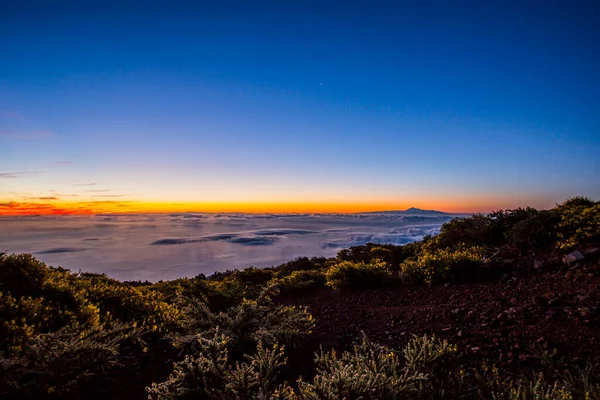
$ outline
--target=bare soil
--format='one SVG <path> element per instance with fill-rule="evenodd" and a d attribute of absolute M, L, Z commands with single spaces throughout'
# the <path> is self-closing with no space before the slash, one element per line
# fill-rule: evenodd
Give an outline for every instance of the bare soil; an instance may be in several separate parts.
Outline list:
<path fill-rule="evenodd" d="M 496 364 L 507 371 L 517 373 L 528 372 L 540 366 L 539 354 L 545 350 L 557 350 L 556 361 L 566 367 L 577 364 L 600 362 L 600 267 L 598 258 L 587 259 L 572 267 L 565 266 L 556 258 L 543 260 L 535 269 L 533 256 L 519 260 L 520 264 L 499 278 L 493 278 L 486 282 L 470 282 L 418 287 L 403 285 L 387 288 L 344 293 L 325 288 L 314 292 L 279 299 L 282 303 L 290 305 L 306 305 L 317 321 L 316 326 L 303 348 L 291 351 L 290 360 L 306 378 L 314 374 L 311 358 L 321 345 L 325 349 L 346 349 L 365 332 L 370 339 L 397 349 L 402 348 L 413 335 L 434 334 L 457 345 L 466 356 L 465 363 L 472 364 L 484 362 Z"/>

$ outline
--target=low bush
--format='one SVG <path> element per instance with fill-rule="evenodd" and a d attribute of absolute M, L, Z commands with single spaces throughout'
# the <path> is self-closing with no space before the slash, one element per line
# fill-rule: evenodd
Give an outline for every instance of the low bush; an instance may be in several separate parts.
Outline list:
<path fill-rule="evenodd" d="M 443 224 L 438 235 L 436 236 L 435 245 L 441 249 L 451 248 L 465 244 L 471 246 L 485 245 L 490 243 L 492 232 L 492 218 L 480 214 L 475 214 L 469 217 L 459 218 L 455 218 Z"/>
<path fill-rule="evenodd" d="M 29 254 L 14 254 L 8 255 L 4 252 L 0 252 L 0 290 L 9 293 L 15 297 L 38 295 L 47 277 L 49 270 L 43 262 L 39 261 Z"/>
<path fill-rule="evenodd" d="M 403 245 L 381 244 L 368 243 L 364 245 L 354 246 L 347 249 L 343 249 L 338 252 L 337 257 L 339 261 L 361 262 L 366 264 L 375 263 L 385 263 L 391 271 L 398 271 L 401 263 L 406 259 L 419 253 L 422 242 L 415 242 Z"/>
<path fill-rule="evenodd" d="M 127 344 L 131 346 L 142 346 L 139 336 L 141 331 L 126 325 L 120 324 L 104 328 L 80 329 L 64 328 L 52 333 L 38 335 L 26 343 L 18 354 L 4 358 L 0 357 L 0 394 L 7 396 L 11 394 L 15 398 L 62 398 L 68 395 L 71 398 L 86 398 L 86 388 L 81 386 L 88 381 L 120 366 L 122 347 Z"/>
<path fill-rule="evenodd" d="M 548 249 L 556 242 L 557 234 L 556 230 L 561 216 L 554 210 L 543 210 L 532 213 L 526 218 L 515 223 L 507 230 L 503 232 L 507 243 L 522 251 L 534 249 Z"/>
<path fill-rule="evenodd" d="M 486 244 L 497 246 L 503 244 L 506 239 L 507 232 L 511 231 L 515 225 L 520 223 L 523 221 L 536 217 L 539 211 L 531 207 L 526 207 L 524 208 L 520 207 L 515 209 L 511 209 L 499 210 L 491 213 L 487 216 L 490 220 L 489 233 L 489 242 Z"/>
<path fill-rule="evenodd" d="M 326 271 L 320 270 L 298 270 L 300 271 L 295 271 L 288 275 L 274 280 L 273 283 L 278 286 L 282 293 L 296 293 L 315 289 L 326 285 Z"/>
<path fill-rule="evenodd" d="M 101 275 L 93 274 L 76 275 L 65 269 L 49 267 L 28 255 L 8 255 L 0 254 L 0 306 L 1 330 L 0 350 L 6 350 L 10 347 L 22 345 L 40 334 L 53 332 L 65 327 L 75 328 L 80 327 L 91 328 L 109 326 L 118 323 L 127 323 L 144 330 L 162 333 L 179 330 L 182 314 L 176 305 L 167 303 L 160 292 L 150 290 L 145 286 L 134 287 Z"/>
<path fill-rule="evenodd" d="M 158 400 L 185 399 L 205 399 L 209 400 L 240 399 L 290 400 L 296 398 L 292 389 L 287 383 L 277 385 L 275 382 L 280 369 L 287 361 L 284 356 L 284 349 L 274 342 L 270 347 L 261 342 L 257 344 L 255 353 L 246 356 L 247 362 L 233 362 L 228 351 L 229 338 L 217 330 L 212 337 L 200 335 L 196 337 L 198 351 L 193 355 L 186 356 L 184 360 L 174 364 L 174 371 L 165 382 L 153 383 L 147 390 L 150 399 Z"/>
<path fill-rule="evenodd" d="M 424 398 L 434 390 L 429 372 L 438 364 L 455 355 L 456 347 L 431 337 L 413 338 L 403 352 L 397 352 L 372 342 L 364 335 L 362 341 L 354 345 L 353 352 L 343 352 L 339 358 L 335 352 L 316 354 L 317 375 L 312 382 L 299 381 L 299 389 L 303 399 L 308 400 L 361 399 L 393 399 Z"/>
<path fill-rule="evenodd" d="M 193 353 L 197 350 L 193 348 L 198 334 L 212 334 L 218 331 L 228 336 L 230 343 L 230 349 L 240 353 L 247 351 L 261 341 L 272 343 L 276 341 L 292 345 L 296 339 L 311 332 L 314 327 L 314 319 L 305 307 L 284 306 L 273 303 L 270 296 L 277 293 L 276 288 L 271 286 L 263 290 L 258 298 L 254 300 L 245 299 L 239 304 L 223 312 L 213 313 L 204 303 L 198 302 L 192 304 L 185 311 L 184 327 L 186 335 L 176 337 L 175 344 L 186 353 Z"/>
<path fill-rule="evenodd" d="M 276 272 L 276 277 L 280 277 L 279 278 L 287 276 L 297 271 L 310 271 L 321 270 L 328 267 L 332 260 L 324 257 L 298 257 L 296 259 L 280 265 L 274 268 Z"/>
<path fill-rule="evenodd" d="M 415 259 L 408 259 L 402 265 L 402 274 L 405 279 L 416 282 L 424 282 L 430 284 L 443 282 L 466 277 L 473 273 L 484 261 L 484 251 L 483 247 L 477 246 L 469 246 L 462 244 L 458 244 L 455 249 L 436 249 L 435 247 L 425 250 Z"/>
<path fill-rule="evenodd" d="M 583 201 L 572 202 L 578 205 L 567 204 L 563 204 L 558 207 L 561 212 L 561 219 L 558 225 L 558 247 L 563 250 L 569 250 L 580 244 L 594 240 L 600 240 L 600 204 L 591 204 L 579 205 Z"/>
<path fill-rule="evenodd" d="M 343 261 L 330 267 L 326 274 L 326 284 L 334 289 L 353 289 L 374 287 L 381 286 L 390 282 L 392 275 L 384 263 L 372 263 L 368 264 L 362 263 L 356 263 L 347 261 Z"/>

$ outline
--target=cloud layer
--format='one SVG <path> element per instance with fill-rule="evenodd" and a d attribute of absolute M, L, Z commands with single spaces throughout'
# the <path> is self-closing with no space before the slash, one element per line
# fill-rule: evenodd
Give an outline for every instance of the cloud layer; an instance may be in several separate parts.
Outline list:
<path fill-rule="evenodd" d="M 103 273 L 124 280 L 162 280 L 251 266 L 264 267 L 280 264 L 300 256 L 334 256 L 341 248 L 373 242 L 378 243 L 405 244 L 439 232 L 440 225 L 453 217 L 448 215 L 402 215 L 385 213 L 375 214 L 261 214 L 211 214 L 178 213 L 153 215 L 135 214 L 128 215 L 0 217 L 0 251 L 32 253 L 49 265 L 59 265 L 65 268 Z"/>

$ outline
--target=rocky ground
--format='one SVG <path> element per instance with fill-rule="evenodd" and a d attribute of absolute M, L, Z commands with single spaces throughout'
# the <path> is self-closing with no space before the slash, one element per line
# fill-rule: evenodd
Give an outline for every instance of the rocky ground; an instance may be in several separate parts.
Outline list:
<path fill-rule="evenodd" d="M 555 362 L 567 365 L 600 362 L 600 252 L 597 245 L 581 249 L 586 256 L 583 260 L 568 260 L 568 266 L 557 257 L 534 255 L 518 260 L 499 277 L 490 276 L 488 281 L 457 283 L 428 287 L 401 286 L 348 293 L 342 293 L 327 289 L 280 299 L 284 304 L 307 305 L 318 323 L 305 348 L 296 350 L 290 360 L 299 360 L 297 367 L 307 376 L 313 373 L 310 360 L 319 347 L 345 349 L 364 332 L 372 339 L 395 348 L 402 348 L 412 335 L 433 334 L 457 344 L 465 354 L 472 354 L 465 363 L 495 363 L 504 369 L 514 372 L 527 372 L 540 366 L 540 356 L 549 355 L 556 349 Z"/>

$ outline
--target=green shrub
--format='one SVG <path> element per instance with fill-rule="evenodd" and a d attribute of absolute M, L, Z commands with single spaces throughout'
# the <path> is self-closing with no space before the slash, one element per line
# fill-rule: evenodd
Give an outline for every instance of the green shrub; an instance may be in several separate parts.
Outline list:
<path fill-rule="evenodd" d="M 463 244 L 466 244 L 471 246 L 484 245 L 490 242 L 492 231 L 492 219 L 481 214 L 475 214 L 469 217 L 459 218 L 455 218 L 443 224 L 438 235 L 435 238 L 435 245 L 441 249 L 450 248 Z"/>
<path fill-rule="evenodd" d="M 494 366 L 483 365 L 479 368 L 462 369 L 458 347 L 433 336 L 414 336 L 401 352 L 371 342 L 365 335 L 360 343 L 355 344 L 352 352 L 343 352 L 339 357 L 335 351 L 316 353 L 317 374 L 312 382 L 298 380 L 302 400 L 369 399 L 375 400 L 410 399 L 443 399 L 542 400 L 600 400 L 600 382 L 594 366 L 589 366 L 584 370 L 576 368 L 574 372 L 547 371 L 558 379 L 554 381 L 546 380 L 541 373 L 529 378 L 525 376 L 517 377 L 507 373 L 503 374 Z"/>
<path fill-rule="evenodd" d="M 288 275 L 273 281 L 273 283 L 277 285 L 283 293 L 296 293 L 306 291 L 325 286 L 326 280 L 325 271 L 321 270 L 298 270 L 300 271 L 295 271 Z"/>
<path fill-rule="evenodd" d="M 337 254 L 337 259 L 341 261 L 360 262 L 365 263 L 369 263 L 371 260 L 371 252 L 372 244 L 365 244 L 367 245 L 353 246 L 349 248 L 339 250 Z"/>
<path fill-rule="evenodd" d="M 297 271 L 314 271 L 321 270 L 327 267 L 329 263 L 331 263 L 330 259 L 323 257 L 299 257 L 294 260 L 275 267 L 276 277 L 281 278 L 289 275 Z"/>
<path fill-rule="evenodd" d="M 500 210 L 490 213 L 488 217 L 490 221 L 489 238 L 489 245 L 499 246 L 505 241 L 507 233 L 517 224 L 521 223 L 523 221 L 536 217 L 539 211 L 531 207 L 522 208 L 520 207 L 515 209 L 510 209 Z"/>
<path fill-rule="evenodd" d="M 293 390 L 285 383 L 278 385 L 275 382 L 279 371 L 286 362 L 283 354 L 284 348 L 275 343 L 271 346 L 266 346 L 261 341 L 257 344 L 255 354 L 246 356 L 248 362 L 232 362 L 227 347 L 230 339 L 217 330 L 211 338 L 200 335 L 196 337 L 198 352 L 194 355 L 187 355 L 183 361 L 174 364 L 174 370 L 167 380 L 161 383 L 154 383 L 146 389 L 149 394 L 149 399 L 161 400 L 172 399 L 212 399 L 216 400 L 231 399 L 240 399 L 291 400 L 295 398 Z"/>
<path fill-rule="evenodd" d="M 22 297 L 17 299 L 9 294 L 0 291 L 0 349 L 7 349 L 12 346 L 20 347 L 26 343 L 38 333 L 48 331 L 49 327 L 53 322 L 48 320 L 52 313 L 52 309 L 42 298 Z"/>
<path fill-rule="evenodd" d="M 595 367 L 590 366 L 584 370 L 576 369 L 575 375 L 570 372 L 558 373 L 558 379 L 553 382 L 548 381 L 541 372 L 532 377 L 522 376 L 518 378 L 503 376 L 498 368 L 484 364 L 479 370 L 475 370 L 473 374 L 475 378 L 474 385 L 477 389 L 478 398 L 489 398 L 495 400 L 572 400 L 577 399 L 585 400 L 600 399 L 600 387 L 596 377 L 592 376 Z"/>
<path fill-rule="evenodd" d="M 214 305 L 213 309 L 218 310 L 223 310 L 238 304 L 244 299 L 253 299 L 260 295 L 267 284 L 266 277 L 270 280 L 274 273 L 270 270 L 264 274 L 261 269 L 253 268 L 250 274 L 238 273 L 241 271 L 230 271 L 213 275 L 209 277 L 206 283 L 209 290 L 208 304 L 213 303 Z M 259 283 L 252 283 L 253 278 Z"/>
<path fill-rule="evenodd" d="M 551 247 L 556 242 L 557 232 L 557 226 L 560 220 L 560 216 L 556 210 L 543 210 L 532 214 L 528 217 L 513 224 L 504 234 L 507 243 L 512 245 L 522 251 L 532 249 L 546 249 Z"/>
<path fill-rule="evenodd" d="M 455 249 L 437 249 L 434 247 L 431 249 L 424 249 L 417 259 L 410 259 L 405 261 L 401 266 L 403 276 L 409 280 L 417 282 L 424 282 L 430 284 L 444 282 L 457 278 L 461 278 L 466 276 L 475 271 L 476 267 L 482 264 L 484 260 L 484 249 L 479 246 L 469 246 L 462 244 L 458 244 Z"/>
<path fill-rule="evenodd" d="M 44 263 L 39 261 L 29 254 L 13 254 L 9 255 L 0 252 L 0 290 L 8 293 L 17 298 L 23 296 L 37 295 L 40 291 L 47 277 L 48 269 Z"/>
<path fill-rule="evenodd" d="M 558 247 L 564 250 L 568 250 L 573 248 L 588 241 L 600 239 L 600 204 L 586 205 L 573 205 L 564 203 L 558 207 L 561 212 L 561 220 L 558 226 Z M 572 202 L 578 204 L 582 201 Z"/>
<path fill-rule="evenodd" d="M 457 348 L 432 337 L 413 338 L 404 350 L 399 353 L 370 341 L 364 334 L 362 341 L 355 345 L 352 352 L 343 352 L 339 358 L 335 351 L 317 354 L 315 360 L 318 372 L 312 383 L 299 380 L 299 389 L 304 400 L 364 399 L 395 399 L 422 398 L 434 392 L 429 374 L 436 365 L 453 356 Z"/>
<path fill-rule="evenodd" d="M 576 197 L 569 198 L 562 203 L 557 205 L 557 209 L 562 210 L 582 207 L 585 208 L 593 206 L 598 203 L 588 197 L 580 196 L 574 196 Z"/>
<path fill-rule="evenodd" d="M 353 246 L 347 249 L 340 250 L 337 255 L 338 261 L 346 261 L 369 264 L 372 263 L 385 263 L 391 271 L 397 271 L 401 263 L 406 259 L 417 254 L 420 250 L 422 242 L 415 242 L 404 245 L 380 244 L 367 243 L 366 245 Z"/>
<path fill-rule="evenodd" d="M 67 395 L 74 398 L 85 398 L 87 394 L 78 392 L 82 383 L 119 366 L 121 346 L 125 343 L 142 345 L 139 339 L 140 331 L 128 326 L 120 324 L 104 328 L 82 329 L 66 328 L 50 333 L 37 336 L 26 343 L 18 354 L 4 358 L 0 357 L 0 392 L 4 395 L 12 394 L 34 399 L 49 397 L 62 398 Z"/>
<path fill-rule="evenodd" d="M 176 305 L 167 303 L 160 292 L 151 290 L 144 286 L 134 287 L 98 274 L 75 274 L 65 269 L 49 267 L 27 254 L 8 256 L 3 253 L 0 257 L 0 317 L 2 321 L 0 328 L 3 334 L 0 340 L 0 350 L 21 345 L 39 334 L 52 332 L 65 327 L 83 327 L 90 328 L 108 326 L 118 322 L 129 323 L 146 331 L 167 332 L 179 329 L 182 314 Z"/>
<path fill-rule="evenodd" d="M 232 277 L 239 280 L 240 282 L 253 284 L 257 285 L 266 283 L 273 278 L 274 272 L 272 269 L 268 269 L 252 267 L 248 267 L 241 270 L 236 270 L 232 275 Z"/>
<path fill-rule="evenodd" d="M 254 347 L 257 342 L 264 341 L 271 344 L 276 341 L 291 344 L 297 338 L 310 333 L 314 327 L 314 319 L 305 307 L 282 306 L 274 303 L 270 297 L 275 289 L 268 286 L 256 300 L 246 299 L 239 304 L 223 312 L 213 313 L 204 303 L 196 302 L 186 309 L 184 327 L 187 334 L 177 338 L 175 344 L 189 354 L 197 351 L 189 346 L 193 347 L 198 333 L 205 334 L 211 334 L 218 331 L 228 336 L 231 348 L 241 352 Z"/>
<path fill-rule="evenodd" d="M 351 289 L 375 287 L 383 285 L 389 282 L 391 278 L 391 273 L 386 267 L 384 263 L 373 263 L 369 264 L 343 261 L 330 267 L 326 274 L 326 284 L 335 289 Z"/>
<path fill-rule="evenodd" d="M 179 302 L 186 299 L 200 299 L 204 301 L 207 301 L 211 294 L 211 290 L 204 275 L 200 275 L 193 278 L 181 278 L 169 281 L 160 281 L 154 284 L 142 285 L 135 285 L 131 283 L 128 285 L 154 291 L 159 292 L 167 302 Z"/>

